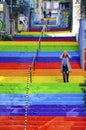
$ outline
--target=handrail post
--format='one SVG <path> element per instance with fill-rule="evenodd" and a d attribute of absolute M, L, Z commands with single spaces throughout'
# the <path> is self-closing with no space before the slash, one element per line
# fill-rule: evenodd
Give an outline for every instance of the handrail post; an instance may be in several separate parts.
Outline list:
<path fill-rule="evenodd" d="M 30 83 L 32 83 L 32 67 L 30 65 L 29 70 L 30 74 L 29 72 L 30 79 Z"/>
<path fill-rule="evenodd" d="M 39 40 L 38 47 L 38 51 L 40 48 L 40 42 Z"/>
<path fill-rule="evenodd" d="M 41 33 L 41 36 L 44 37 L 44 32 L 45 28 L 44 25 Z"/>

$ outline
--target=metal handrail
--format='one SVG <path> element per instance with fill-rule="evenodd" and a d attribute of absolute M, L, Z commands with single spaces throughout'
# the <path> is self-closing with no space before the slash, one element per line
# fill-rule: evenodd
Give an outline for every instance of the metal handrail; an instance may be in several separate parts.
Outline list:
<path fill-rule="evenodd" d="M 34 56 L 32 62 L 30 67 L 29 65 L 30 70 L 29 68 L 30 72 L 31 70 L 30 75 L 30 84 L 32 82 L 32 70 L 36 68 L 34 66 L 36 58 L 38 57 L 38 53 L 40 48 L 41 39 L 44 35 L 44 31 L 46 30 L 42 29 L 41 32 L 41 34 L 39 38 L 37 47 L 36 52 Z"/>
<path fill-rule="evenodd" d="M 44 31 L 44 29 L 42 29 L 41 34 L 38 41 L 36 52 L 34 56 L 31 64 L 28 68 L 28 75 L 26 89 L 26 99 L 25 112 L 24 125 L 24 130 L 27 130 L 27 125 L 28 121 L 27 123 L 28 119 L 28 104 L 29 100 L 28 102 L 29 94 L 28 96 L 30 84 L 32 81 L 32 70 L 35 69 L 34 65 L 35 61 L 38 56 L 38 51 L 39 53 L 41 39 L 43 35 Z"/>

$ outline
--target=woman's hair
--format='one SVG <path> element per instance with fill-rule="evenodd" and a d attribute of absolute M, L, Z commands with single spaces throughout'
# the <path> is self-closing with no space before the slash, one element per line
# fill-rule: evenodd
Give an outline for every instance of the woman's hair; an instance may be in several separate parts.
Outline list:
<path fill-rule="evenodd" d="M 62 56 L 62 58 L 67 57 L 69 58 L 68 52 L 64 52 Z M 65 53 L 66 53 L 66 57 L 65 54 Z"/>

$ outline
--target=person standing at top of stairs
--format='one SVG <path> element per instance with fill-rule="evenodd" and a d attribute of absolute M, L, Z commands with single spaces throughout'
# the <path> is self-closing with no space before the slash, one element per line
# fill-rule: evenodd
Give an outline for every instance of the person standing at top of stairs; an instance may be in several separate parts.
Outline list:
<path fill-rule="evenodd" d="M 63 53 L 60 57 L 62 60 L 61 67 L 61 71 L 63 74 L 63 81 L 65 82 L 69 82 L 69 73 L 71 70 L 71 66 L 69 61 L 71 57 L 67 52 L 63 52 Z"/>
<path fill-rule="evenodd" d="M 45 9 L 43 12 L 44 16 L 45 19 L 47 16 Z"/>
<path fill-rule="evenodd" d="M 51 18 L 51 11 L 49 9 L 49 18 Z"/>

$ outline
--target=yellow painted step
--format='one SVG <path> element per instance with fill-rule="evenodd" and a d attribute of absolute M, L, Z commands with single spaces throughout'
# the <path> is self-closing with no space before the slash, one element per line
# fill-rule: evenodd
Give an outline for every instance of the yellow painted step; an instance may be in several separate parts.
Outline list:
<path fill-rule="evenodd" d="M 27 83 L 27 77 L 8 77 L 0 76 L 0 83 Z"/>
<path fill-rule="evenodd" d="M 63 82 L 62 77 L 63 76 L 33 76 L 32 79 L 32 81 L 37 83 L 37 82 L 41 83 L 42 82 L 48 83 L 51 82 L 49 83 L 54 82 Z M 0 76 L 0 83 L 27 83 L 27 77 L 8 77 Z M 69 80 L 71 81 L 69 82 L 76 83 L 80 83 L 84 82 L 85 79 L 84 76 L 70 76 Z"/>
<path fill-rule="evenodd" d="M 27 35 L 31 35 L 35 34 L 38 35 L 36 34 L 40 35 L 42 33 L 40 32 L 20 32 L 22 33 L 18 33 L 16 34 L 22 36 Z"/>
<path fill-rule="evenodd" d="M 65 31 L 67 30 L 63 31 L 60 31 L 56 32 L 58 31 L 49 32 L 45 32 L 45 34 L 64 34 L 65 35 L 70 34 L 68 35 L 73 35 L 72 32 L 68 31 L 70 30 Z M 36 35 L 34 34 L 39 35 L 42 33 L 40 32 L 23 32 L 19 33 L 16 33 L 21 36 L 30 35 Z"/>
<path fill-rule="evenodd" d="M 1 41 L 0 44 L 1 45 L 2 45 L 15 46 L 15 45 L 18 46 L 16 45 L 21 46 L 19 45 L 23 46 L 26 45 L 26 46 L 30 45 L 34 46 L 32 45 L 37 45 L 38 42 L 25 41 L 3 41 L 5 42 Z"/>
<path fill-rule="evenodd" d="M 34 42 L 28 41 L 23 42 L 25 41 L 9 41 L 11 42 L 5 41 L 6 42 L 1 41 L 0 44 L 1 45 L 6 45 L 11 46 L 9 45 L 16 46 L 14 45 L 18 46 L 16 45 L 20 46 L 18 45 L 25 46 L 29 46 L 29 45 L 33 46 L 38 44 L 38 42 L 36 42 L 32 41 Z M 78 45 L 78 42 L 41 42 L 40 45 L 55 45 L 62 46 L 60 45 L 65 46 L 67 45 L 68 46 L 72 45 L 70 46 L 74 46 Z"/>
<path fill-rule="evenodd" d="M 55 16 L 54 18 L 42 18 L 45 20 L 56 20 Z"/>
<path fill-rule="evenodd" d="M 53 82 L 55 83 L 56 82 L 63 82 L 62 76 L 33 76 L 32 79 L 33 82 L 40 82 L 38 83 L 43 82 L 44 83 L 49 82 L 47 83 L 51 82 L 49 83 Z M 84 76 L 70 76 L 69 81 L 73 83 L 79 83 L 84 82 Z"/>
<path fill-rule="evenodd" d="M 45 25 L 46 24 L 34 24 L 35 26 L 40 27 Z M 47 27 L 48 26 L 56 27 L 55 23 L 54 25 L 49 25 L 48 23 Z"/>

